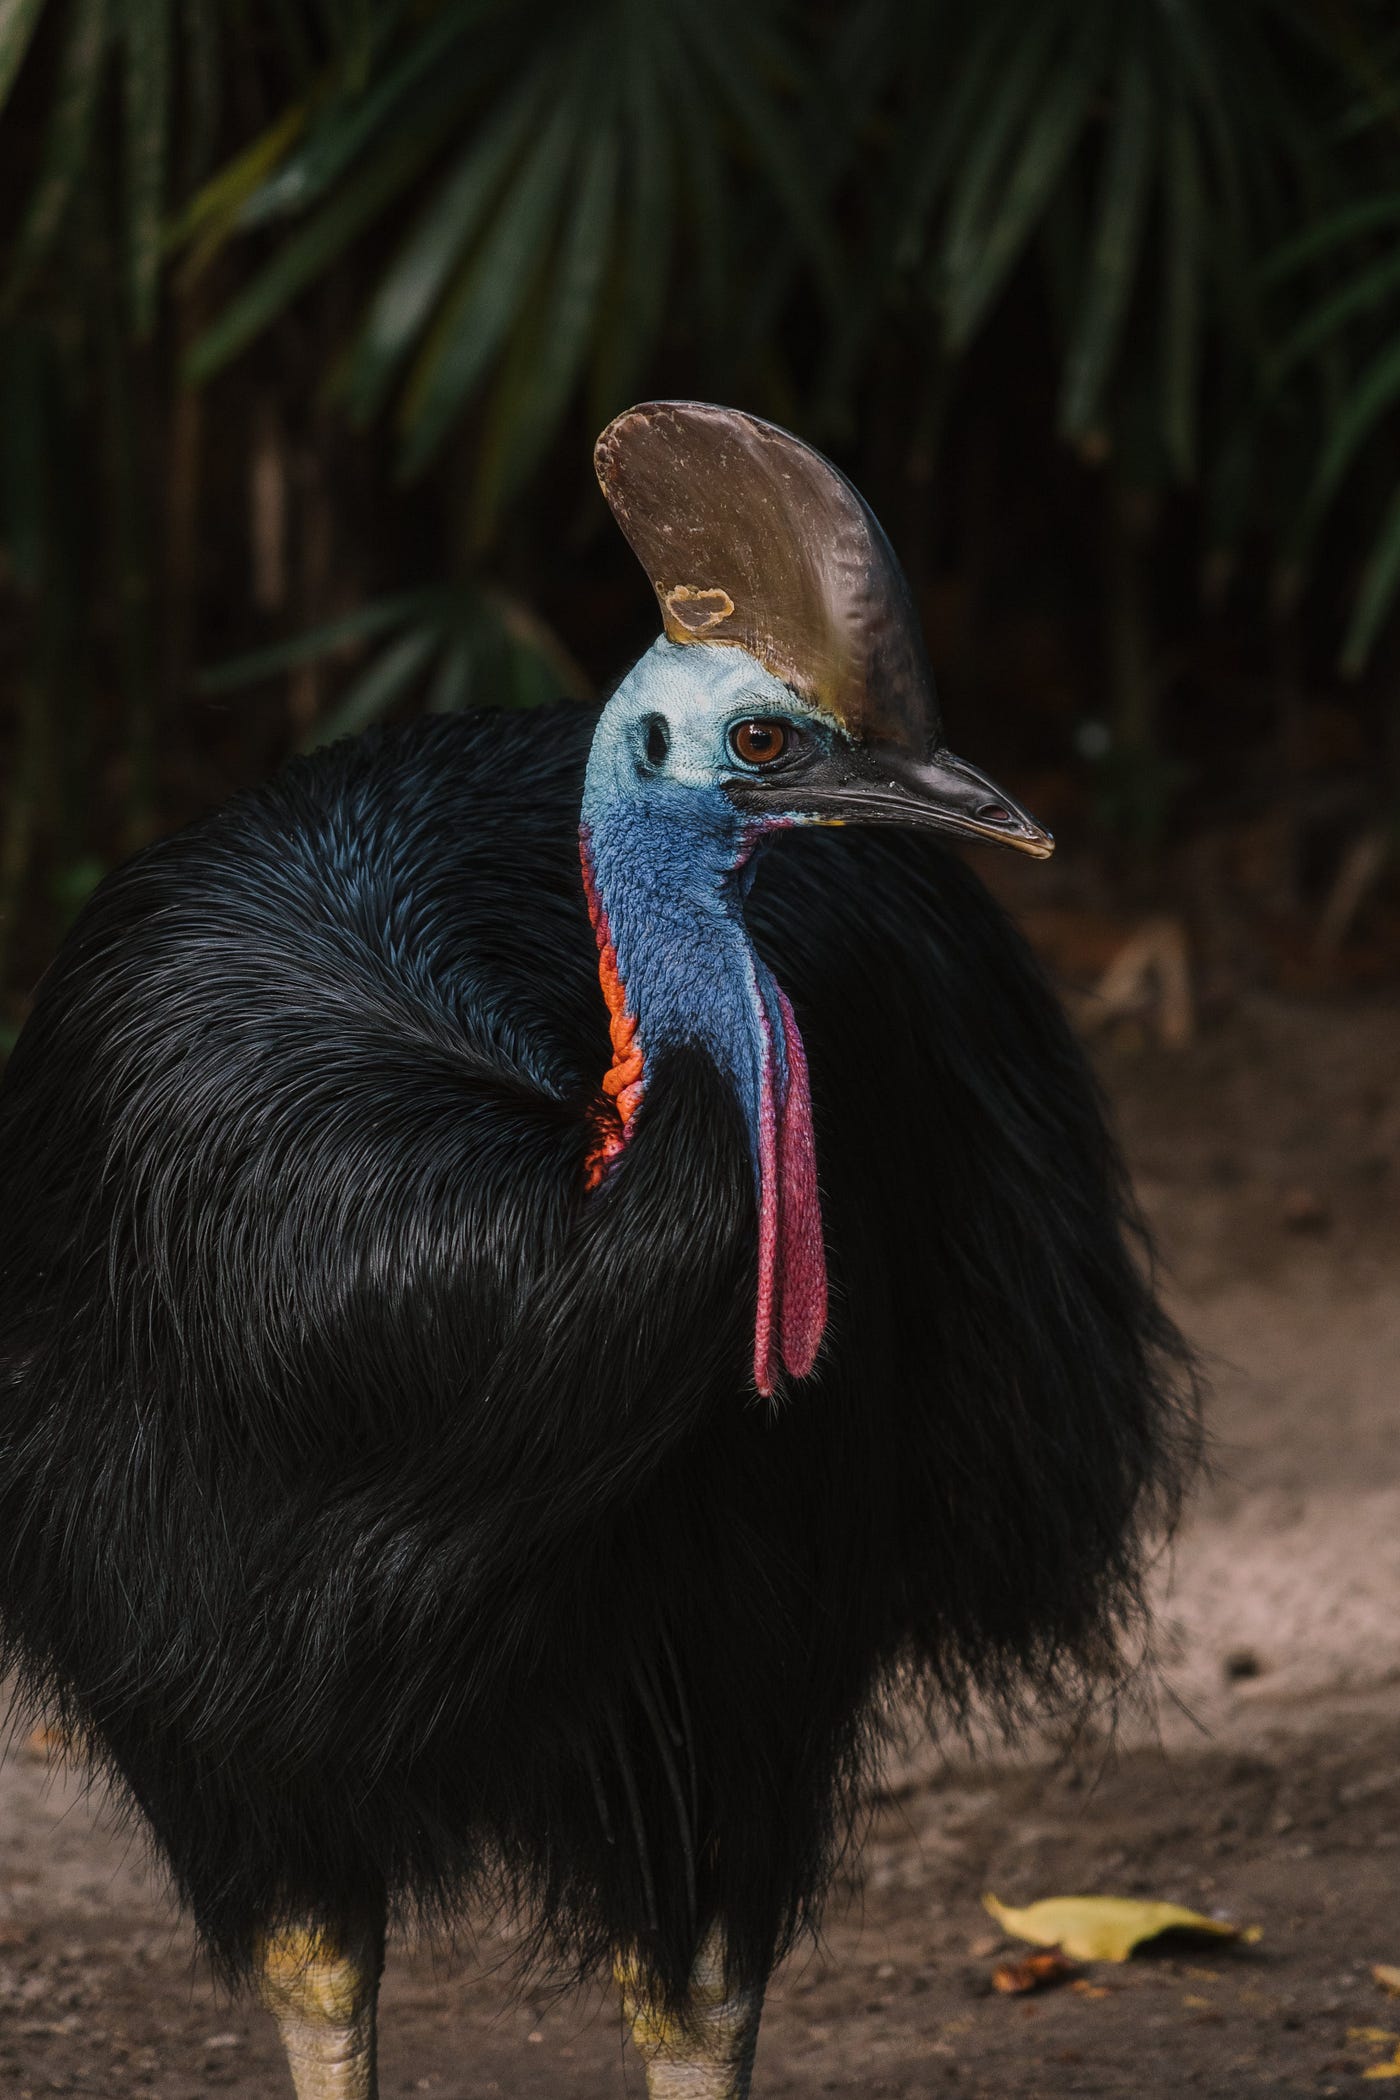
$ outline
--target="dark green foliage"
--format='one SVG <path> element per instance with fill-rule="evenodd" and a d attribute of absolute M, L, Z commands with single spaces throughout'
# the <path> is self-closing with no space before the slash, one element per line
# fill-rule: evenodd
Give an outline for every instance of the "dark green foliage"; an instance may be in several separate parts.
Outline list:
<path fill-rule="evenodd" d="M 193 349 L 186 369 L 197 380 L 221 370 L 366 234 L 388 227 L 384 246 L 357 253 L 356 320 L 329 376 L 332 392 L 358 427 L 391 413 L 401 472 L 420 475 L 478 394 L 486 393 L 473 512 L 480 538 L 537 464 L 584 373 L 597 416 L 623 406 L 653 354 L 669 301 L 678 298 L 701 335 L 723 329 L 734 273 L 746 259 L 734 229 L 764 227 L 801 247 L 831 286 L 835 279 L 830 233 L 811 205 L 791 112 L 801 72 L 782 11 L 733 0 L 606 0 L 590 6 L 520 6 L 513 0 L 449 0 L 406 25 L 396 9 L 375 10 L 367 65 L 353 70 L 333 57 L 296 130 L 279 115 L 244 170 L 259 177 L 243 196 L 224 179 L 193 200 L 187 224 L 202 231 L 201 260 L 258 228 L 268 235 L 261 258 Z"/>
<path fill-rule="evenodd" d="M 420 691 L 426 713 L 459 713 L 475 705 L 540 705 L 563 694 L 584 698 L 588 679 L 547 628 L 525 607 L 495 587 L 462 584 L 375 601 L 338 620 L 261 651 L 220 665 L 201 681 L 206 692 L 236 689 L 357 645 L 379 644 L 379 652 L 341 692 L 337 704 L 302 742 L 311 748 L 362 731 L 412 691 Z"/>
<path fill-rule="evenodd" d="M 0 537 L 7 654 L 0 694 L 0 932 L 12 975 L 31 976 L 83 872 L 280 755 L 388 711 L 581 690 L 618 669 L 643 603 L 620 583 L 625 553 L 599 554 L 585 448 L 606 417 L 647 393 L 705 394 L 769 413 L 834 448 L 878 499 L 925 593 L 979 473 L 1008 519 L 1051 504 L 1063 446 L 1102 487 L 1103 553 L 1091 521 L 1065 528 L 1104 608 L 1101 690 L 1082 702 L 1111 725 L 1114 778 L 1152 782 L 1154 835 L 1169 821 L 1176 765 L 1154 595 L 1169 525 L 1179 569 L 1275 564 L 1285 603 L 1311 578 L 1315 652 L 1363 669 L 1400 594 L 1400 42 L 1381 0 L 1327 9 L 1297 0 L 824 0 L 17 0 L 0 0 Z M 13 951 L 20 896 L 40 905 L 33 955 Z M 1110 545 L 1134 505 L 1151 518 L 1120 559 Z"/>

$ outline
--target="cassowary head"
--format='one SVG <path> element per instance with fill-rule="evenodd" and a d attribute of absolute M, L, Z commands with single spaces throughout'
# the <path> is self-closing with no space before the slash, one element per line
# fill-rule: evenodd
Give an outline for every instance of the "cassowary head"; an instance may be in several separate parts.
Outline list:
<path fill-rule="evenodd" d="M 803 824 L 894 823 L 1007 844 L 1043 859 L 1054 842 L 1005 792 L 944 746 L 925 648 L 904 577 L 880 526 L 855 490 L 826 459 L 779 428 L 735 411 L 697 403 L 654 403 L 629 410 L 603 432 L 594 455 L 602 490 L 655 587 L 666 632 L 622 681 L 600 716 L 589 760 L 581 820 L 582 858 L 614 1048 L 587 1173 L 590 1189 L 603 1186 L 630 1139 L 658 1051 L 675 1044 L 703 1050 L 732 1080 L 749 1128 L 758 1212 L 759 1270 L 753 1377 L 761 1394 L 774 1392 L 780 1368 L 800 1378 L 814 1367 L 827 1317 L 826 1271 L 807 1074 L 797 1017 L 748 939 L 742 913 L 756 850 L 768 835 Z"/>
<path fill-rule="evenodd" d="M 1042 858 L 1054 850 L 1051 838 L 995 784 L 944 745 L 932 676 L 905 578 L 879 523 L 855 489 L 823 456 L 777 427 L 735 411 L 699 403 L 657 403 L 631 409 L 609 425 L 596 444 L 595 463 L 603 492 L 656 590 L 666 633 L 616 695 L 611 712 L 630 755 L 656 779 L 719 789 L 748 822 L 897 823 L 1000 842 Z"/>

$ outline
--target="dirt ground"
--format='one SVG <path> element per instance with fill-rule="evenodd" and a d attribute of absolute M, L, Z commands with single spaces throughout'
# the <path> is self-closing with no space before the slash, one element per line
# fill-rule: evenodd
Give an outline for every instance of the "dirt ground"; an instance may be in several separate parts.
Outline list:
<path fill-rule="evenodd" d="M 1068 1755 L 1049 1732 L 1015 1751 L 913 1752 L 889 1774 L 863 1856 L 861 1884 L 838 1893 L 822 1948 L 793 1960 L 775 1980 L 758 2055 L 756 2093 L 910 2095 L 1357 2094 L 1400 2045 L 1400 2004 L 1371 1977 L 1373 1963 L 1400 1964 L 1400 1153 L 1400 1003 L 1312 1004 L 1253 996 L 1175 1055 L 1126 1030 L 1101 1056 L 1181 1319 L 1211 1361 L 1215 1468 L 1157 1582 L 1166 1693 L 1156 1712 Z M 40 1753 L 20 1750 L 0 1770 L 0 2093 L 147 2100 L 291 2093 L 267 2018 L 214 1994 L 193 1963 L 190 1942 L 132 1844 L 114 1833 Z M 473 1949 L 392 1949 L 382 2005 L 383 2092 L 591 2100 L 643 2090 L 610 2000 L 538 1997 L 511 1989 L 506 1939 L 488 1928 Z M 1262 1929 L 1245 1949 L 1173 1948 L 1028 1999 L 995 1994 L 990 1975 L 1006 1948 L 978 1901 L 986 1889 L 1010 1903 L 1087 1890 L 1175 1899 Z"/>

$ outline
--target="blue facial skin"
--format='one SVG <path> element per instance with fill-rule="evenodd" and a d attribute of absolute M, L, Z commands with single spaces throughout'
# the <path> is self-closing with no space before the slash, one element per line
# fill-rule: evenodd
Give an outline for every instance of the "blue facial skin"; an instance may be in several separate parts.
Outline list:
<path fill-rule="evenodd" d="M 758 820 L 735 809 L 722 784 L 748 770 L 729 748 L 729 732 L 751 717 L 778 717 L 825 742 L 830 729 L 752 657 L 736 645 L 676 644 L 661 638 L 620 684 L 600 718 L 590 753 L 581 815 L 588 855 L 644 1059 L 667 1044 L 698 1044 L 733 1078 L 747 1120 L 756 1168 L 765 1059 L 772 1056 L 779 1099 L 788 1081 L 775 982 L 758 957 L 743 922 L 742 907 L 753 873 L 753 853 L 765 829 L 792 819 Z"/>

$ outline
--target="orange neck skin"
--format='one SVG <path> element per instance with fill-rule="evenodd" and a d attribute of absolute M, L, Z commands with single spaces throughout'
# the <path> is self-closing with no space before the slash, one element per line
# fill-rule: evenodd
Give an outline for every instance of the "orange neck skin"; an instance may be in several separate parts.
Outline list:
<path fill-rule="evenodd" d="M 630 1011 L 605 911 L 596 886 L 585 832 L 581 838 L 581 861 L 587 902 L 599 955 L 599 979 L 609 1013 L 612 1061 L 601 1083 L 604 1098 L 597 1136 L 586 1160 L 586 1188 L 591 1191 L 601 1185 L 611 1165 L 624 1148 L 644 1093 L 644 1062 L 636 1015 Z"/>

